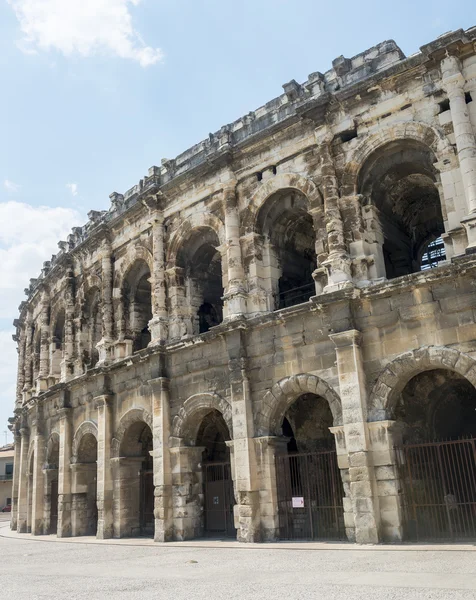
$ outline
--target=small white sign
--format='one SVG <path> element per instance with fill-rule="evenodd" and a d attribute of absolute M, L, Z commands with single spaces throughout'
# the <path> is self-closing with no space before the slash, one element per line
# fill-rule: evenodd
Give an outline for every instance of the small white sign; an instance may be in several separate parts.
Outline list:
<path fill-rule="evenodd" d="M 295 508 L 304 508 L 304 498 L 302 497 L 292 497 L 292 507 Z"/>

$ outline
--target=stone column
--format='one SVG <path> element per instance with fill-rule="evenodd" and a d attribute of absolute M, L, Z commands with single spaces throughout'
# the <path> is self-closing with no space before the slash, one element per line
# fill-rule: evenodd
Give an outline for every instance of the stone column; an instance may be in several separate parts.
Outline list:
<path fill-rule="evenodd" d="M 154 512 L 155 524 L 154 541 L 159 542 L 171 541 L 173 536 L 172 487 L 172 478 L 169 447 L 170 427 L 170 413 L 169 380 L 163 376 L 149 381 L 153 394 L 153 449 L 152 453 L 153 459 L 154 495 Z"/>
<path fill-rule="evenodd" d="M 112 396 L 108 395 L 101 395 L 94 398 L 98 413 L 98 434 L 97 447 L 98 451 L 97 462 L 97 506 L 98 510 L 97 539 L 110 539 L 113 535 L 113 487 L 111 457 L 112 417 Z"/>
<path fill-rule="evenodd" d="M 355 538 L 357 543 L 377 543 L 379 539 L 379 510 L 374 469 L 371 456 L 367 425 L 367 393 L 361 346 L 361 334 L 356 329 L 329 335 L 336 347 L 337 365 L 339 378 L 340 398 L 341 398 L 345 439 L 349 460 L 350 492 L 355 522 Z"/>
<path fill-rule="evenodd" d="M 26 335 L 25 328 L 23 324 L 21 324 L 20 335 L 13 335 L 13 340 L 17 342 L 18 346 L 18 359 L 17 382 L 16 393 L 15 408 L 17 409 L 21 408 L 23 400 L 22 394 L 25 382 L 25 351 Z"/>
<path fill-rule="evenodd" d="M 236 194 L 236 182 L 234 181 L 224 189 L 223 194 L 225 221 L 226 249 L 226 253 L 228 272 L 228 284 L 224 294 L 224 299 L 226 307 L 226 313 L 228 319 L 243 315 L 246 311 L 246 299 L 247 295 L 240 240 L 240 225 Z"/>
<path fill-rule="evenodd" d="M 327 269 L 328 281 L 325 291 L 334 291 L 350 285 L 352 278 L 350 259 L 347 252 L 344 234 L 344 226 L 339 206 L 339 194 L 334 162 L 331 151 L 329 135 L 322 142 L 320 146 L 322 190 L 324 198 L 324 210 L 329 254 L 323 265 Z"/>
<path fill-rule="evenodd" d="M 463 224 L 466 228 L 468 237 L 468 247 L 476 247 L 476 213 L 476 192 L 476 145 L 475 134 L 473 130 L 465 97 L 465 88 L 466 81 L 461 69 L 461 64 L 458 58 L 454 56 L 447 56 L 441 62 L 442 84 L 448 95 L 454 131 L 462 181 L 467 203 L 468 216 L 463 220 Z"/>
<path fill-rule="evenodd" d="M 343 485 L 344 495 L 342 499 L 344 514 L 344 522 L 347 539 L 351 542 L 355 542 L 355 522 L 353 506 L 350 487 L 349 464 L 349 457 L 347 452 L 345 436 L 344 426 L 334 426 L 329 428 L 335 439 L 337 459 Z"/>
<path fill-rule="evenodd" d="M 40 326 L 40 361 L 37 385 L 37 393 L 46 390 L 48 386 L 49 362 L 49 349 L 50 339 L 49 330 L 50 326 L 49 319 L 49 298 L 44 298 L 41 303 Z"/>
<path fill-rule="evenodd" d="M 233 444 L 234 470 L 235 477 L 234 482 L 235 495 L 237 503 L 234 508 L 235 520 L 238 530 L 237 535 L 238 541 L 249 542 L 261 541 L 259 486 L 257 472 L 253 411 L 250 384 L 246 371 L 246 366 L 244 330 L 238 330 L 227 333 L 227 345 L 229 361 L 233 430 L 232 434 Z"/>
<path fill-rule="evenodd" d="M 20 432 L 21 439 L 20 460 L 17 466 L 15 462 L 14 469 L 19 468 L 18 491 L 17 529 L 19 533 L 27 533 L 28 494 L 28 455 L 30 439 L 30 433 L 28 427 L 21 427 Z"/>
<path fill-rule="evenodd" d="M 59 424 L 59 433 L 60 441 L 59 448 L 58 483 L 58 517 L 57 536 L 61 538 L 71 536 L 71 513 L 72 509 L 71 484 L 71 467 L 72 435 L 71 408 L 62 408 L 58 410 Z"/>
<path fill-rule="evenodd" d="M 10 526 L 11 530 L 17 530 L 18 518 L 18 499 L 19 485 L 21 473 L 21 443 L 22 437 L 18 431 L 14 431 L 14 469 L 12 485 L 11 518 Z"/>
<path fill-rule="evenodd" d="M 64 382 L 72 377 L 74 369 L 73 361 L 74 351 L 74 340 L 75 296 L 75 282 L 73 273 L 71 271 L 68 275 L 66 283 L 65 302 L 65 323 L 64 342 L 63 359 L 61 363 L 61 381 Z"/>
<path fill-rule="evenodd" d="M 168 317 L 166 299 L 165 266 L 164 233 L 164 217 L 162 211 L 157 211 L 152 222 L 152 246 L 153 262 L 152 283 L 152 308 L 153 316 L 149 323 L 149 327 L 151 334 L 151 345 L 166 342 L 168 335 Z"/>
<path fill-rule="evenodd" d="M 44 533 L 44 514 L 45 510 L 44 503 L 45 499 L 44 494 L 44 474 L 43 470 L 46 454 L 45 440 L 42 429 L 42 425 L 37 418 L 33 425 L 32 431 L 33 445 L 33 474 L 32 497 L 31 528 L 32 535 L 40 535 Z"/>
<path fill-rule="evenodd" d="M 102 281 L 101 295 L 102 303 L 102 338 L 97 345 L 99 356 L 99 364 L 106 364 L 112 357 L 111 348 L 113 341 L 113 329 L 114 325 L 113 314 L 113 300 L 112 302 L 113 286 L 112 255 L 111 246 L 109 240 L 104 240 L 101 250 L 101 259 Z"/>

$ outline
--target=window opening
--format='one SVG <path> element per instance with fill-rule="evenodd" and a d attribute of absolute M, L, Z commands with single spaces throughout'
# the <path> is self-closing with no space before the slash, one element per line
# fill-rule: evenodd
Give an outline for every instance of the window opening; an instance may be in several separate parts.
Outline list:
<path fill-rule="evenodd" d="M 437 267 L 440 262 L 446 260 L 446 254 L 444 244 L 440 235 L 439 237 L 434 240 L 428 244 L 427 248 L 422 257 L 421 262 L 421 271 L 431 269 Z"/>

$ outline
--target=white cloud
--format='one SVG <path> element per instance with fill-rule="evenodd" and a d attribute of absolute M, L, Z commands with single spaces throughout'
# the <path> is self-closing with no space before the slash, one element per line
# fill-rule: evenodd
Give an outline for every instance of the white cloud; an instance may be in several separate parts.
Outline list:
<path fill-rule="evenodd" d="M 55 49 L 67 56 L 78 54 L 85 57 L 104 52 L 120 57 L 136 61 L 144 68 L 160 61 L 163 57 L 162 51 L 158 48 L 146 46 L 139 34 L 133 27 L 130 5 L 137 6 L 142 0 L 9 0 L 19 21 L 24 36 L 21 42 L 21 48 L 26 52 Z"/>
<path fill-rule="evenodd" d="M 3 183 L 4 183 L 4 186 L 8 191 L 13 192 L 18 192 L 20 187 L 19 185 L 7 179 L 5 179 Z"/>
<path fill-rule="evenodd" d="M 0 202 L 0 354 L 3 358 L 0 362 L 0 447 L 4 441 L 3 432 L 6 428 L 8 418 L 13 412 L 15 397 L 17 361 L 16 347 L 11 338 L 14 331 L 11 323 L 18 315 L 18 304 L 26 298 L 23 291 L 29 284 L 29 279 L 39 275 L 43 262 L 50 259 L 52 254 L 58 253 L 57 241 L 66 238 L 73 226 L 81 225 L 85 220 L 78 211 L 69 208 L 55 207 L 34 207 L 28 204 L 12 201 Z"/>
<path fill-rule="evenodd" d="M 23 291 L 29 284 L 29 279 L 39 276 L 43 261 L 50 259 L 52 254 L 58 253 L 57 241 L 66 238 L 73 226 L 81 225 L 85 220 L 78 211 L 69 208 L 55 207 L 34 207 L 30 205 L 13 201 L 0 203 L 0 318 L 7 318 L 12 319 L 16 317 L 17 307 L 21 300 L 25 299 Z"/>
<path fill-rule="evenodd" d="M 78 184 L 76 183 L 67 183 L 66 186 L 71 192 L 72 196 L 76 196 L 78 193 Z"/>

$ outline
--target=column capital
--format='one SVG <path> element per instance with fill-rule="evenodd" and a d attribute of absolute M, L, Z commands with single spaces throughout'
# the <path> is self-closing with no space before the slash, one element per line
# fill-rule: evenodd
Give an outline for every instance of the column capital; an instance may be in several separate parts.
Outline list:
<path fill-rule="evenodd" d="M 59 408 L 56 413 L 60 420 L 64 420 L 69 418 L 72 414 L 72 408 L 68 407 L 62 407 L 64 408 Z"/>
<path fill-rule="evenodd" d="M 154 392 L 169 391 L 170 387 L 170 382 L 169 378 L 163 377 L 159 377 L 152 379 L 148 380 L 148 385 L 152 388 Z"/>
<path fill-rule="evenodd" d="M 21 438 L 25 438 L 29 436 L 30 434 L 30 429 L 27 427 L 21 427 L 19 431 L 20 433 Z"/>
<path fill-rule="evenodd" d="M 337 348 L 342 348 L 350 346 L 360 346 L 362 339 L 362 335 L 360 331 L 353 329 L 345 331 L 332 334 L 330 334 L 329 337 Z"/>
<path fill-rule="evenodd" d="M 96 408 L 101 409 L 111 405 L 113 399 L 113 395 L 107 394 L 100 394 L 102 395 L 95 396 L 94 399 L 94 404 Z"/>

